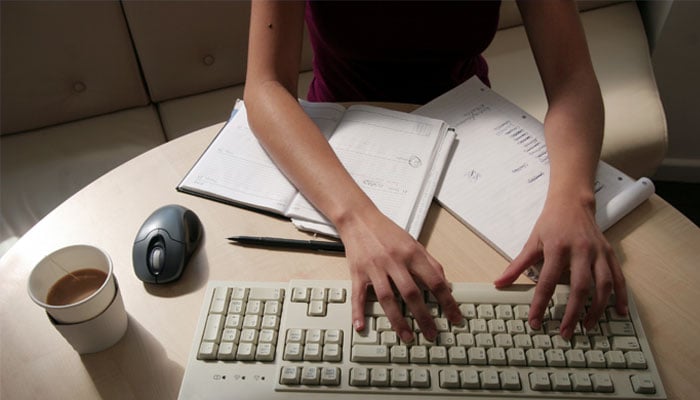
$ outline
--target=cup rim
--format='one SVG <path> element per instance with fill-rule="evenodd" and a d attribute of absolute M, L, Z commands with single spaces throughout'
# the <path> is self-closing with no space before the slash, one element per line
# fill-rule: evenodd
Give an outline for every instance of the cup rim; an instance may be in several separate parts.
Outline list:
<path fill-rule="evenodd" d="M 83 244 L 76 244 L 74 245 L 64 246 L 52 251 L 44 256 L 40 261 L 36 263 L 31 272 L 28 281 L 27 289 L 30 296 L 36 304 L 47 309 L 59 310 L 76 307 L 89 301 L 100 293 L 109 283 L 113 278 L 113 264 L 111 259 L 107 253 L 101 248 L 93 245 Z M 31 281 L 37 266 L 41 264 L 49 258 L 58 253 L 70 250 L 77 248 L 87 248 L 96 250 L 104 256 L 108 263 L 107 277 L 99 288 L 90 295 L 77 302 L 63 305 L 53 305 L 37 298 L 31 289 Z"/>

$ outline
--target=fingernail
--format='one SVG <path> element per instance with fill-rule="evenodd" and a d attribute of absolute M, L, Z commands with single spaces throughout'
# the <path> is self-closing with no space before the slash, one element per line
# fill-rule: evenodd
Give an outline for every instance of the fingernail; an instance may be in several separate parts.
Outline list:
<path fill-rule="evenodd" d="M 532 318 L 530 322 L 531 327 L 536 330 L 541 328 L 541 322 L 539 319 L 535 318 Z"/>
<path fill-rule="evenodd" d="M 362 325 L 362 321 L 358 320 L 355 320 L 353 323 L 354 329 L 357 331 L 361 331 Z"/>
<path fill-rule="evenodd" d="M 409 344 L 413 342 L 414 338 L 413 334 L 411 331 L 405 330 L 407 331 L 402 331 L 400 334 L 401 339 L 404 343 Z"/>

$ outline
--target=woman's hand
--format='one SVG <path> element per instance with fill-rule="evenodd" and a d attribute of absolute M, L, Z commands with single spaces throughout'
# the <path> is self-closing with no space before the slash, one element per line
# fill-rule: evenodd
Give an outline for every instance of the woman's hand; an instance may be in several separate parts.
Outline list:
<path fill-rule="evenodd" d="M 503 287 L 509 285 L 524 271 L 532 265 L 544 259 L 539 279 L 537 283 L 528 318 L 531 326 L 536 329 L 540 328 L 545 310 L 557 284 L 565 273 L 569 272 L 571 289 L 565 313 L 560 327 L 561 335 L 565 338 L 571 338 L 579 318 L 583 314 L 585 304 L 591 293 L 591 286 L 595 287 L 592 297 L 592 303 L 583 320 L 584 328 L 591 329 L 603 313 L 613 290 L 616 298 L 616 311 L 623 316 L 627 313 L 627 298 L 625 280 L 614 252 L 595 222 L 595 207 L 593 201 L 581 202 L 577 204 L 563 199 L 548 199 L 542 213 L 522 251 L 495 282 L 496 287 Z"/>
<path fill-rule="evenodd" d="M 377 298 L 393 327 L 403 342 L 410 343 L 414 339 L 412 327 L 408 325 L 396 292 L 402 298 L 407 308 L 412 314 L 426 338 L 433 341 L 437 335 L 435 323 L 426 305 L 423 293 L 424 288 L 430 291 L 437 300 L 447 318 L 454 324 L 462 323 L 462 316 L 455 301 L 441 265 L 427 252 L 425 248 L 402 229 L 376 210 L 372 210 L 370 214 L 344 222 L 340 235 L 345 245 L 352 281 L 352 315 L 354 328 L 359 332 L 365 328 L 364 312 L 368 286 L 372 286 Z"/>

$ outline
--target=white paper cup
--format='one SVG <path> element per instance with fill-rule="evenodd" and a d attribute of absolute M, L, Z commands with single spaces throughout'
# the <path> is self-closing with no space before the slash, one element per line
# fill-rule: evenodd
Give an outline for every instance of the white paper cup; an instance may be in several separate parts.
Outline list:
<path fill-rule="evenodd" d="M 128 319 L 113 271 L 113 267 L 110 257 L 101 249 L 87 245 L 75 245 L 60 249 L 48 255 L 35 266 L 30 275 L 28 285 L 29 294 L 33 301 L 45 309 L 51 322 L 75 349 L 81 354 L 90 353 L 102 350 L 116 343 L 125 333 Z M 76 271 L 91 269 L 102 271 L 105 275 L 104 281 L 95 283 L 96 290 L 85 297 L 63 305 L 50 304 L 47 298 L 54 285 L 62 279 L 74 279 L 81 274 Z"/>
<path fill-rule="evenodd" d="M 29 293 L 34 302 L 46 309 L 53 319 L 62 323 L 73 323 L 85 321 L 94 318 L 105 310 L 113 300 L 116 292 L 111 259 L 104 251 L 95 247 L 86 245 L 76 245 L 60 249 L 48 255 L 37 264 L 31 273 L 29 279 Z M 47 303 L 47 297 L 52 287 L 61 279 L 74 272 L 86 269 L 96 269 L 106 273 L 106 279 L 98 289 L 87 297 L 72 304 L 54 305 Z"/>

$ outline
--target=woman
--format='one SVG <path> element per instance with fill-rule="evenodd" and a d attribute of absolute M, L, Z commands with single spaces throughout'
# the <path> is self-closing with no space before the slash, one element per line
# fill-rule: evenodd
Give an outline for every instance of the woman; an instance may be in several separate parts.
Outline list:
<path fill-rule="evenodd" d="M 418 242 L 382 214 L 348 175 L 319 131 L 297 103 L 297 84 L 305 16 L 314 48 L 314 80 L 309 91 L 309 100 L 338 101 L 390 101 L 424 103 L 475 74 L 488 83 L 486 64 L 480 54 L 493 37 L 497 24 L 498 2 L 437 3 L 281 2 L 252 2 L 247 79 L 244 98 L 251 128 L 277 165 L 315 207 L 335 225 L 345 246 L 352 279 L 352 317 L 355 330 L 364 329 L 363 313 L 367 286 L 371 284 L 395 331 L 405 343 L 413 341 L 413 332 L 405 320 L 393 291 L 397 290 L 427 339 L 435 339 L 437 330 L 420 293 L 423 286 L 435 296 L 450 322 L 458 324 L 462 319 L 440 264 Z M 594 74 L 575 4 L 571 1 L 518 1 L 518 5 L 544 86 L 549 106 L 543 125 L 552 169 L 546 203 L 526 245 L 495 283 L 498 288 L 509 285 L 528 267 L 540 261 L 544 262 L 529 313 L 530 326 L 538 329 L 556 284 L 565 272 L 570 273 L 571 293 L 561 328 L 561 336 L 571 338 L 591 289 L 594 284 L 593 303 L 585 313 L 584 326 L 590 328 L 602 314 L 611 292 L 615 290 L 617 312 L 626 315 L 627 303 L 624 278 L 613 251 L 595 223 L 594 177 L 601 149 L 604 116 L 600 90 Z"/>

